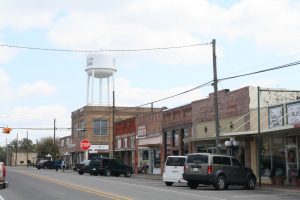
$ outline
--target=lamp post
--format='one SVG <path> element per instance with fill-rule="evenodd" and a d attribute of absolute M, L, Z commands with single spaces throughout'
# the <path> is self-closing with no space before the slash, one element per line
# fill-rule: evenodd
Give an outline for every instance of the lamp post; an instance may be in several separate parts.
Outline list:
<path fill-rule="evenodd" d="M 225 142 L 225 146 L 230 149 L 230 156 L 234 156 L 234 150 L 239 146 L 239 142 L 235 140 L 233 140 L 235 139 L 231 137 L 230 140 L 226 141 Z"/>

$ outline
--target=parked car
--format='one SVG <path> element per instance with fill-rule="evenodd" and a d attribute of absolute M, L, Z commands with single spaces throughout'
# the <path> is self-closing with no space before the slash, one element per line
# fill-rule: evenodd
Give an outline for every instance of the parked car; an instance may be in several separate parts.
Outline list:
<path fill-rule="evenodd" d="M 111 175 L 116 176 L 120 176 L 120 174 L 122 174 L 126 177 L 130 177 L 133 173 L 133 168 L 122 163 L 122 162 L 115 158 L 100 157 L 96 157 L 91 159 L 89 167 L 90 173 L 92 175 L 99 175 L 97 174 L 109 176 Z"/>
<path fill-rule="evenodd" d="M 183 179 L 183 175 L 186 165 L 187 157 L 185 156 L 168 156 L 166 160 L 163 176 L 163 180 L 167 186 L 173 186 L 171 185 L 175 182 L 186 183 L 187 181 Z"/>
<path fill-rule="evenodd" d="M 53 169 L 55 168 L 54 163 L 53 161 L 49 160 L 41 160 L 36 164 L 36 168 L 39 170 L 40 169 Z"/>
<path fill-rule="evenodd" d="M 90 171 L 89 168 L 90 170 L 89 165 L 91 160 L 86 160 L 81 162 L 79 163 L 81 164 L 79 164 L 77 169 L 78 173 L 82 175 L 82 174 L 87 173 L 91 172 Z"/>
<path fill-rule="evenodd" d="M 0 162 L 0 184 L 1 188 L 5 188 L 8 187 L 8 183 L 5 178 L 6 178 L 6 168 L 4 163 L 2 162 Z"/>
<path fill-rule="evenodd" d="M 256 177 L 251 169 L 243 166 L 235 157 L 223 155 L 219 155 L 206 153 L 195 153 L 187 156 L 187 166 L 186 170 L 183 175 L 183 178 L 188 181 L 188 186 L 192 189 L 196 189 L 199 184 L 212 185 L 218 190 L 226 189 L 230 185 L 244 185 L 248 189 L 254 189 L 256 184 Z"/>

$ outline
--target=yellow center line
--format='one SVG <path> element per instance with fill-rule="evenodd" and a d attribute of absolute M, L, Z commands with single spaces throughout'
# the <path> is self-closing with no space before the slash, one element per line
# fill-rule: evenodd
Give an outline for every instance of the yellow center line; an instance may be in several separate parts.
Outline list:
<path fill-rule="evenodd" d="M 126 197 L 113 194 L 97 190 L 84 187 L 78 185 L 65 182 L 60 180 L 34 174 L 26 172 L 22 172 L 18 171 L 18 173 L 40 179 L 46 181 L 56 184 L 61 185 L 65 187 L 70 188 L 81 191 L 99 196 L 100 196 L 115 200 L 133 200 L 133 199 Z"/>

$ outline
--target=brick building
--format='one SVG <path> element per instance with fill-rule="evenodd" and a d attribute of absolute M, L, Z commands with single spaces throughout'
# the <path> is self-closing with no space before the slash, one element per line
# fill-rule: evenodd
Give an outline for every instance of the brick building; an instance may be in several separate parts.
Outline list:
<path fill-rule="evenodd" d="M 77 163 L 95 156 L 112 156 L 115 147 L 113 144 L 113 106 L 85 106 L 73 112 L 72 113 L 72 140 L 70 152 L 72 163 Z M 114 118 L 115 116 L 115 122 L 123 120 L 148 113 L 154 110 L 150 108 L 130 107 L 115 107 Z M 85 152 L 80 149 L 80 141 L 84 139 L 88 139 L 91 144 L 90 150 Z"/>
<path fill-rule="evenodd" d="M 137 152 L 138 164 L 137 162 L 138 167 L 148 166 L 148 173 L 153 174 L 159 174 L 163 171 L 161 170 L 162 164 L 161 164 L 164 159 L 162 155 L 162 132 L 161 134 L 162 128 L 161 124 L 162 122 L 162 110 L 157 110 L 152 113 L 147 114 L 136 117 L 137 135 Z"/>
<path fill-rule="evenodd" d="M 137 165 L 136 140 L 136 119 L 135 117 L 116 122 L 115 123 L 114 137 L 115 143 L 115 155 L 113 155 L 123 161 L 125 165 L 133 166 L 135 169 Z"/>
<path fill-rule="evenodd" d="M 163 136 L 163 144 L 164 148 L 163 148 L 164 161 L 168 155 L 184 155 L 192 152 L 191 145 L 191 141 L 185 141 L 191 137 L 192 127 L 192 104 L 188 104 L 186 105 L 167 110 L 163 112 L 162 126 Z"/>

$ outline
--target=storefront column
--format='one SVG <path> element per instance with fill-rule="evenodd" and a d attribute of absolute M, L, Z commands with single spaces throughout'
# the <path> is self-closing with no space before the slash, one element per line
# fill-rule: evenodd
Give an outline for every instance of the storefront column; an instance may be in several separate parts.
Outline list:
<path fill-rule="evenodd" d="M 257 178 L 259 174 L 258 175 L 257 162 L 257 149 L 256 136 L 253 136 L 250 143 L 251 155 L 251 168 L 256 176 Z"/>

